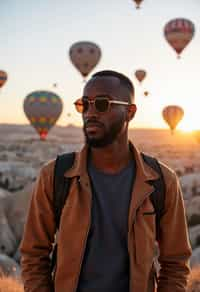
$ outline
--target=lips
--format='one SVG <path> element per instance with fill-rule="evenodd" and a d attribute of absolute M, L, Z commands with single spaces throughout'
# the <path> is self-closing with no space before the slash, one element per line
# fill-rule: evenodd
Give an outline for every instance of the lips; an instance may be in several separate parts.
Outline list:
<path fill-rule="evenodd" d="M 102 128 L 102 124 L 98 122 L 88 121 L 85 123 L 85 128 L 88 128 L 86 129 L 91 128 Z"/>
<path fill-rule="evenodd" d="M 86 134 L 93 135 L 99 133 L 99 130 L 100 132 L 103 128 L 103 126 L 100 122 L 94 121 L 86 121 L 85 126 L 84 125 L 85 131 L 88 133 Z"/>

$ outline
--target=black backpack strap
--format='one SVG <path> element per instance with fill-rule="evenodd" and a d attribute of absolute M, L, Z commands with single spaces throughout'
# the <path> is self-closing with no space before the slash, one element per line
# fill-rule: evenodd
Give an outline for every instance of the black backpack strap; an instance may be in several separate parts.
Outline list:
<path fill-rule="evenodd" d="M 54 171 L 53 192 L 54 212 L 57 231 L 59 228 L 60 219 L 63 207 L 67 198 L 70 186 L 70 179 L 65 177 L 64 176 L 65 171 L 71 168 L 73 165 L 75 157 L 75 152 L 71 152 L 73 153 L 65 153 L 61 155 L 58 155 L 56 159 Z M 56 265 L 57 253 L 57 242 L 55 242 L 53 248 L 51 259 L 51 265 L 50 270 L 51 268 L 52 277 L 54 277 L 54 269 Z"/>
<path fill-rule="evenodd" d="M 143 153 L 141 153 L 144 161 L 153 169 L 159 174 L 159 178 L 156 180 L 149 181 L 150 184 L 153 185 L 155 190 L 154 191 L 150 196 L 151 201 L 154 207 L 156 214 L 156 238 L 158 241 L 160 234 L 160 220 L 164 213 L 165 207 L 165 192 L 166 190 L 164 178 L 160 165 L 156 158 L 149 156 Z"/>
<path fill-rule="evenodd" d="M 64 176 L 65 171 L 71 168 L 74 162 L 75 154 L 74 152 L 70 153 L 65 153 L 61 155 L 58 155 L 56 159 L 54 173 L 54 195 L 53 195 L 55 212 L 55 216 L 56 226 L 58 230 L 59 228 L 60 218 L 63 206 L 64 206 L 68 193 L 70 185 L 70 179 L 65 177 Z"/>

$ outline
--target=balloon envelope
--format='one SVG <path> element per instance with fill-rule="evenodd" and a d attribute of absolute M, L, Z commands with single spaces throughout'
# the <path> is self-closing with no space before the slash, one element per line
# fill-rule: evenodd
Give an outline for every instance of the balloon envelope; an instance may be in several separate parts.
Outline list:
<path fill-rule="evenodd" d="M 140 5 L 143 0 L 133 0 L 136 4 L 136 8 L 140 8 Z"/>
<path fill-rule="evenodd" d="M 179 106 L 175 105 L 171 105 L 167 106 L 163 109 L 162 114 L 163 118 L 168 125 L 170 127 L 172 134 L 176 127 L 183 117 L 184 113 L 183 109 Z"/>
<path fill-rule="evenodd" d="M 71 61 L 75 67 L 79 70 L 83 77 L 87 77 L 87 76 L 98 63 L 101 57 L 101 51 L 100 47 L 96 44 L 91 42 L 86 41 L 83 41 L 75 43 L 70 47 L 69 54 Z"/>
<path fill-rule="evenodd" d="M 165 25 L 164 30 L 164 35 L 167 41 L 170 45 L 177 53 L 179 55 L 180 55 L 184 48 L 189 44 L 192 39 L 194 35 L 195 30 L 195 26 L 194 25 L 190 20 L 182 18 L 177 18 L 170 21 Z"/>
<path fill-rule="evenodd" d="M 142 69 L 139 69 L 135 71 L 135 76 L 139 82 L 142 82 L 146 76 L 146 71 Z"/>
<path fill-rule="evenodd" d="M 7 80 L 7 73 L 5 71 L 1 70 L 0 71 L 0 88 L 4 85 Z"/>
<path fill-rule="evenodd" d="M 37 132 L 40 136 L 41 140 L 45 139 L 49 131 L 54 125 L 59 117 L 61 113 L 63 108 L 63 104 L 61 98 L 56 94 L 50 91 L 40 90 L 42 91 L 35 91 L 27 95 L 24 101 L 24 111 L 28 119 L 33 127 L 35 128 Z"/>

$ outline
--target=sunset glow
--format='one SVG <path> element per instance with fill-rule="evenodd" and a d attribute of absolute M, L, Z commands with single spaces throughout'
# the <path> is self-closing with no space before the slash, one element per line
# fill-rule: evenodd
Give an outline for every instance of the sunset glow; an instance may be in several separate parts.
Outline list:
<path fill-rule="evenodd" d="M 71 62 L 69 56 L 69 51 L 72 44 L 78 41 L 93 41 L 103 50 L 101 60 L 88 77 L 97 71 L 108 69 L 115 70 L 123 73 L 131 79 L 135 87 L 138 112 L 129 127 L 150 128 L 166 128 L 166 124 L 163 120 L 161 113 L 164 107 L 171 104 L 177 105 L 183 108 L 185 113 L 183 119 L 177 128 L 186 131 L 190 131 L 196 128 L 196 122 L 193 120 L 198 118 L 198 106 L 196 106 L 199 87 L 200 65 L 200 42 L 199 19 L 200 1 L 177 0 L 159 1 L 145 1 L 140 10 L 136 9 L 132 0 L 98 1 L 62 1 L 58 2 L 45 0 L 38 6 L 34 1 L 15 1 L 7 0 L 0 3 L 0 10 L 1 24 L 0 29 L 1 39 L 0 54 L 1 58 L 0 70 L 4 70 L 9 74 L 5 85 L 0 92 L 0 123 L 28 124 L 29 123 L 23 111 L 23 101 L 30 92 L 37 90 L 52 90 L 62 98 L 63 104 L 63 111 L 56 124 L 63 126 L 69 124 L 82 125 L 81 116 L 75 111 L 73 103 L 77 98 L 81 96 L 84 84 L 82 76 Z M 164 37 L 163 29 L 166 23 L 175 17 L 185 17 L 194 23 L 196 30 L 194 37 L 187 47 L 182 51 L 180 59 Z M 141 85 L 134 75 L 136 70 L 142 68 L 147 74 Z M 145 92 L 149 93 L 146 97 Z"/>
<path fill-rule="evenodd" d="M 184 118 L 181 124 L 180 122 L 180 124 L 177 128 L 184 132 L 191 132 L 195 130 L 196 130 L 197 126 L 192 122 L 194 121 L 184 120 Z"/>

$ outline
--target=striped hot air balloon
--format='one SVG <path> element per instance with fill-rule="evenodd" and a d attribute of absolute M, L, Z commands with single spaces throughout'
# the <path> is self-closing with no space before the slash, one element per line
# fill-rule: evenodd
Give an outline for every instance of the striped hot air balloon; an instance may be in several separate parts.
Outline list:
<path fill-rule="evenodd" d="M 2 70 L 0 70 L 0 88 L 4 85 L 7 80 L 7 76 L 8 77 L 6 72 Z"/>
<path fill-rule="evenodd" d="M 101 51 L 100 47 L 96 44 L 92 42 L 84 41 L 80 41 L 82 42 L 77 42 L 75 43 L 70 47 L 69 54 L 70 59 L 73 64 L 78 70 L 82 75 L 85 79 L 88 75 L 94 68 L 98 63 L 101 57 Z"/>
<path fill-rule="evenodd" d="M 47 135 L 49 131 L 54 125 L 58 119 L 61 113 L 63 108 L 63 104 L 61 98 L 56 94 L 50 91 L 40 90 L 42 91 L 34 91 L 27 95 L 24 101 L 24 112 L 31 124 L 35 129 L 39 135 L 41 140 L 45 140 Z"/>
<path fill-rule="evenodd" d="M 171 130 L 172 135 L 177 126 L 179 122 L 180 122 L 184 115 L 184 111 L 180 106 L 174 105 L 169 105 L 163 108 L 162 114 L 163 118 L 170 128 Z"/>
<path fill-rule="evenodd" d="M 189 20 L 184 18 L 177 18 L 172 20 L 171 20 L 165 25 L 164 30 L 164 35 L 167 41 L 170 45 L 176 52 L 179 57 L 181 53 L 188 44 L 189 44 L 193 37 L 195 32 L 195 27 L 192 21 Z"/>

